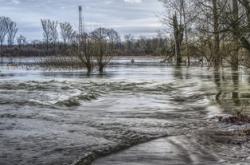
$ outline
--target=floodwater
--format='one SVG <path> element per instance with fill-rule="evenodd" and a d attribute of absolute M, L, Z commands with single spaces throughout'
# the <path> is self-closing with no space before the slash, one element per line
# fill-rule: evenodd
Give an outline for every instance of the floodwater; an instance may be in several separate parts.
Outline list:
<path fill-rule="evenodd" d="M 122 150 L 126 150 L 113 156 L 118 161 L 128 164 L 138 161 L 121 155 L 128 153 L 132 154 L 127 149 L 131 147 L 132 153 L 143 162 L 145 155 L 152 155 L 151 159 L 154 164 L 161 164 L 166 151 L 166 160 L 163 164 L 176 164 L 180 163 L 197 164 L 197 159 L 200 164 L 233 164 L 241 163 L 250 164 L 249 136 L 238 136 L 231 133 L 242 128 L 250 128 L 249 124 L 234 125 L 229 123 L 219 123 L 216 117 L 233 114 L 236 110 L 247 109 L 250 95 L 249 75 L 242 71 L 236 74 L 239 81 L 233 81 L 230 68 L 225 69 L 219 76 L 215 74 L 212 69 L 198 67 L 180 68 L 160 64 L 160 59 L 138 58 L 135 64 L 129 64 L 131 59 L 115 59 L 112 66 L 108 67 L 104 75 L 93 74 L 87 77 L 82 70 L 69 71 L 63 70 L 53 71 L 39 70 L 33 71 L 12 66 L 2 66 L 0 76 L 0 165 L 34 165 L 89 164 L 99 158 L 99 164 L 110 164 L 109 159 L 104 160 L 100 157 L 114 154 Z M 196 157 L 195 161 L 189 157 Z M 157 157 L 161 157 L 157 163 Z M 171 142 L 175 140 L 175 145 Z M 138 147 L 133 150 L 133 146 Z M 185 152 L 190 150 L 194 152 Z"/>

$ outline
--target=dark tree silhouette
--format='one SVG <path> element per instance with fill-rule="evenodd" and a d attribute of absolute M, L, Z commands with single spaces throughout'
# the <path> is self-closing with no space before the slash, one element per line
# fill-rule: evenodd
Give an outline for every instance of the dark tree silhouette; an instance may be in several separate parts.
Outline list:
<path fill-rule="evenodd" d="M 116 53 L 117 45 L 120 41 L 120 37 L 118 33 L 113 29 L 101 28 L 99 28 L 95 30 L 90 34 L 95 46 L 95 58 L 97 62 L 99 68 L 98 69 L 100 73 L 103 73 L 104 69 L 109 63 L 112 58 L 115 54 Z"/>
<path fill-rule="evenodd" d="M 7 35 L 8 41 L 8 45 L 11 46 L 13 45 L 15 41 L 15 37 L 17 33 L 18 29 L 16 23 L 10 20 L 8 20 L 7 23 L 7 28 L 8 32 Z"/>

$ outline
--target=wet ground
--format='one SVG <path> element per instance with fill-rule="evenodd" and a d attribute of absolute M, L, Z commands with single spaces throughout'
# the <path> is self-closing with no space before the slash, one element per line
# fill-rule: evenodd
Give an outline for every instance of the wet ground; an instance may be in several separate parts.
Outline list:
<path fill-rule="evenodd" d="M 196 143 L 192 143 L 191 139 L 184 136 L 173 136 L 175 137 L 164 138 L 156 140 L 143 144 L 136 146 L 124 151 L 98 160 L 93 163 L 93 165 L 129 165 L 127 164 L 134 165 L 174 165 L 209 164 L 220 164 L 222 161 L 217 158 L 215 154 L 209 152 L 203 147 Z"/>
<path fill-rule="evenodd" d="M 218 123 L 216 116 L 227 114 L 231 114 L 234 109 L 243 109 L 241 104 L 235 104 L 235 98 L 244 103 L 244 107 L 247 107 L 248 93 L 250 93 L 247 74 L 240 72 L 238 88 L 232 88 L 231 72 L 226 69 L 220 79 L 220 83 L 214 79 L 213 71 L 206 68 L 197 67 L 185 68 L 176 68 L 160 64 L 160 60 L 143 59 L 139 58 L 133 66 L 126 59 L 113 61 L 113 65 L 107 69 L 107 74 L 102 75 L 94 74 L 88 78 L 83 71 L 67 71 L 63 70 L 57 71 L 29 71 L 11 66 L 2 68 L 0 79 L 0 164 L 6 165 L 73 164 L 88 164 L 100 157 L 110 155 L 112 156 L 98 160 L 93 164 L 110 164 L 110 162 L 127 164 L 128 159 L 132 165 L 134 159 L 139 159 L 133 163 L 144 164 L 151 155 L 151 164 L 183 164 L 187 163 L 194 164 L 210 164 L 211 162 L 225 164 L 250 163 L 248 156 L 250 151 L 247 136 L 239 136 L 238 142 L 235 134 L 227 135 L 232 130 L 237 130 L 241 127 L 248 128 L 248 123 L 237 126 L 226 123 Z M 113 155 L 112 154 L 131 147 L 132 149 Z M 231 97 L 232 92 L 237 92 L 239 97 Z M 224 143 L 225 136 L 230 139 Z M 220 135 L 223 130 L 226 136 Z M 230 111 L 224 111 L 226 106 Z"/>

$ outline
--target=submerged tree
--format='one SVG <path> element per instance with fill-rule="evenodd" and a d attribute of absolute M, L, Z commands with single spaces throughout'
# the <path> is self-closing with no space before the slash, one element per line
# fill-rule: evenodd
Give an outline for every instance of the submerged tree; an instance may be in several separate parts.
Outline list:
<path fill-rule="evenodd" d="M 73 47 L 72 52 L 78 59 L 79 57 L 80 62 L 87 68 L 87 74 L 90 75 L 94 68 L 94 57 L 95 49 L 94 45 L 91 40 L 91 39 L 87 33 L 83 33 L 85 34 L 80 34 L 76 36 L 76 41 Z M 78 39 L 78 43 L 77 41 Z"/>
<path fill-rule="evenodd" d="M 188 44 L 189 38 L 188 34 L 189 30 L 189 26 L 191 26 L 191 24 L 195 16 L 191 13 L 190 13 L 192 6 L 192 1 L 188 1 L 188 3 L 184 0 L 161 0 L 159 1 L 163 2 L 164 6 L 166 9 L 168 14 L 163 17 L 163 23 L 168 26 L 170 25 L 171 30 L 173 31 L 169 32 L 174 37 L 175 43 L 175 49 L 176 61 L 177 65 L 180 65 L 182 61 L 182 57 L 184 54 L 182 50 L 183 45 L 183 41 L 185 38 L 185 54 L 187 57 L 188 61 L 188 65 L 190 65 L 190 56 Z"/>
<path fill-rule="evenodd" d="M 220 66 L 222 61 L 220 52 L 220 29 L 219 20 L 220 14 L 218 10 L 218 0 L 212 0 L 213 19 L 213 25 L 214 41 L 214 66 L 217 71 Z"/>
<path fill-rule="evenodd" d="M 99 28 L 95 30 L 90 34 L 91 36 L 91 38 L 94 43 L 95 47 L 95 58 L 97 62 L 99 72 L 102 73 L 103 73 L 104 69 L 109 63 L 112 58 L 116 52 L 117 48 L 117 45 L 120 41 L 120 37 L 118 33 L 113 29 L 101 28 Z"/>
<path fill-rule="evenodd" d="M 183 33 L 184 29 L 182 24 L 179 23 L 177 18 L 176 13 L 173 17 L 173 23 L 172 23 L 174 34 L 175 44 L 175 48 L 176 62 L 177 66 L 180 66 L 182 62 L 181 49 L 182 44 L 183 40 Z"/>

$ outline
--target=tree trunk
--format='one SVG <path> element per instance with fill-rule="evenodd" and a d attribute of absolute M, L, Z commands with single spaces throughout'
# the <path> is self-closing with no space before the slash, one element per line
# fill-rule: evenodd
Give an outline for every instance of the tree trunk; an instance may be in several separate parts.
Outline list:
<path fill-rule="evenodd" d="M 181 51 L 180 45 L 178 40 L 177 39 L 175 46 L 176 44 L 176 49 L 175 47 L 176 51 L 175 49 L 176 53 L 176 57 L 177 63 L 176 62 L 177 66 L 180 66 L 182 62 Z"/>
<path fill-rule="evenodd" d="M 231 57 L 232 63 L 232 70 L 234 71 L 238 71 L 239 63 L 238 51 L 239 47 L 239 41 L 238 39 L 240 35 L 239 20 L 239 15 L 238 0 L 232 0 L 233 10 L 233 24 L 232 22 L 233 26 L 232 28 L 233 34 L 233 53 Z"/>
<path fill-rule="evenodd" d="M 99 72 L 101 75 L 104 71 L 104 66 L 103 65 L 99 65 Z"/>
<path fill-rule="evenodd" d="M 184 23 L 184 27 L 185 41 L 185 45 L 186 53 L 188 60 L 188 66 L 190 66 L 190 57 L 188 43 L 188 36 L 187 23 L 186 16 L 185 5 L 185 1 L 183 1 L 181 6 L 182 8 L 183 19 Z"/>
<path fill-rule="evenodd" d="M 176 65 L 179 66 L 181 65 L 182 61 L 181 50 L 181 46 L 183 38 L 183 29 L 182 25 L 178 23 L 178 20 L 176 14 L 173 17 L 173 27 L 174 31 L 175 45 L 175 49 L 176 61 Z"/>
<path fill-rule="evenodd" d="M 238 53 L 239 45 L 239 41 L 238 39 L 240 35 L 239 20 L 239 10 L 238 1 L 236 0 L 232 0 L 233 10 L 233 28 L 232 26 L 233 34 L 233 50 L 234 48 L 233 53 L 231 57 L 232 63 L 231 65 L 232 69 L 232 78 L 234 86 L 234 90 L 232 93 L 232 98 L 236 106 L 238 106 L 240 105 L 239 92 L 239 72 L 238 74 L 239 68 L 239 57 Z"/>
<path fill-rule="evenodd" d="M 219 71 L 215 70 L 214 73 L 214 81 L 217 87 L 217 91 L 218 89 L 216 96 L 215 97 L 218 104 L 221 104 L 220 98 L 222 94 L 221 85 L 221 73 Z"/>
<path fill-rule="evenodd" d="M 213 24 L 214 34 L 214 66 L 216 70 L 218 70 L 220 66 L 222 61 L 221 62 L 220 47 L 220 41 L 219 24 L 219 18 L 218 7 L 217 0 L 212 0 L 213 6 L 213 22 L 214 26 Z"/>
<path fill-rule="evenodd" d="M 90 65 L 86 66 L 87 70 L 87 75 L 90 75 L 92 72 L 92 67 L 93 66 Z"/>

